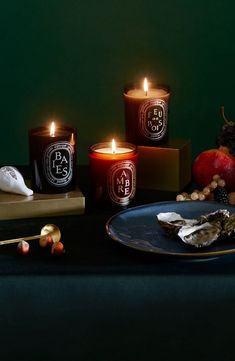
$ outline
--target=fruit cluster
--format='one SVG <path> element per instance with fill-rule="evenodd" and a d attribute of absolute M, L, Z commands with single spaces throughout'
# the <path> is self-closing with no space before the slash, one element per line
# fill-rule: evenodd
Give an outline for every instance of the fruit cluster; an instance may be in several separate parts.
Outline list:
<path fill-rule="evenodd" d="M 176 196 L 176 201 L 197 200 L 203 201 L 204 200 L 214 200 L 218 202 L 227 204 L 229 203 L 234 204 L 235 202 L 235 193 L 233 192 L 229 194 L 228 193 L 226 189 L 226 184 L 224 179 L 223 179 L 218 175 L 214 175 L 210 183 L 200 191 L 200 190 L 195 189 L 192 193 L 189 194 L 185 192 Z"/>

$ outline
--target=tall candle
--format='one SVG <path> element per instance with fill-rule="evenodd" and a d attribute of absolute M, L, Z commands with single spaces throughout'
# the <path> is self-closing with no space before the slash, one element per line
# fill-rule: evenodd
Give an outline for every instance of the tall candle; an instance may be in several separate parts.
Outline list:
<path fill-rule="evenodd" d="M 131 85 L 126 87 L 124 91 L 125 115 L 126 136 L 126 140 L 137 145 L 147 145 L 152 146 L 166 143 L 168 139 L 168 104 L 170 95 L 168 87 L 158 86 L 148 83 L 146 77 L 143 85 Z"/>
<path fill-rule="evenodd" d="M 35 192 L 42 193 L 65 193 L 75 188 L 76 184 L 76 164 L 77 142 L 77 132 L 75 128 L 64 126 L 57 126 L 53 121 L 49 127 L 40 127 L 29 130 L 29 146 L 30 162 L 32 173 L 32 187 Z"/>
<path fill-rule="evenodd" d="M 90 147 L 89 151 L 91 186 L 91 190 L 94 198 L 98 203 L 105 204 L 123 206 L 128 205 L 135 195 L 136 189 L 136 168 L 138 155 L 137 153 L 136 146 L 132 144 L 123 142 L 111 145 L 110 143 L 106 142 L 104 143 L 98 143 Z"/>

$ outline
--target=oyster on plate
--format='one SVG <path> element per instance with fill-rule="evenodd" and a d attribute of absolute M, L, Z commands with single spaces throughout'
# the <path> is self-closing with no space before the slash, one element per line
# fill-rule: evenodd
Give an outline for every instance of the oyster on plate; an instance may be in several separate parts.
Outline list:
<path fill-rule="evenodd" d="M 235 238 L 235 213 L 234 213 L 230 216 L 224 221 L 222 235 L 224 236 L 228 236 L 234 238 Z"/>
<path fill-rule="evenodd" d="M 158 221 L 161 226 L 166 232 L 175 234 L 185 243 L 191 245 L 195 247 L 202 247 L 211 245 L 214 241 L 228 237 L 235 237 L 235 213 L 230 216 L 230 212 L 225 209 L 221 209 L 214 212 L 202 215 L 197 219 L 184 219 L 180 214 L 173 212 L 159 213 L 157 216 Z"/>
<path fill-rule="evenodd" d="M 211 213 L 205 214 L 199 217 L 199 221 L 200 223 L 211 222 L 218 221 L 222 222 L 226 220 L 230 217 L 230 212 L 228 210 L 224 209 L 220 209 L 220 210 L 215 211 Z"/>
<path fill-rule="evenodd" d="M 184 243 L 192 245 L 196 247 L 208 246 L 218 239 L 220 235 L 222 228 L 221 224 L 218 220 L 217 222 L 210 222 L 212 223 L 206 222 L 204 223 L 191 226 L 185 226 L 181 227 L 178 233 L 178 235 Z"/>
<path fill-rule="evenodd" d="M 175 212 L 162 212 L 157 215 L 157 218 L 159 223 L 166 232 L 171 233 L 177 233 L 182 226 L 190 225 L 190 226 L 198 222 L 197 220 L 191 219 L 185 219 L 179 214 Z"/>

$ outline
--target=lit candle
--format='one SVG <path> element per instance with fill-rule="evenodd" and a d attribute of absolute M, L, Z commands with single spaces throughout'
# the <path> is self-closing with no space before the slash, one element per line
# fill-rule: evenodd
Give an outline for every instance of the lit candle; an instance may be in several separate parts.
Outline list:
<path fill-rule="evenodd" d="M 125 113 L 126 136 L 126 140 L 137 145 L 157 145 L 166 143 L 168 139 L 168 105 L 170 93 L 168 88 L 163 86 L 156 86 L 155 84 L 151 85 L 145 77 L 143 85 L 131 85 L 126 87 L 124 91 Z"/>
<path fill-rule="evenodd" d="M 76 184 L 76 170 L 77 136 L 77 129 L 66 126 L 57 126 L 55 122 L 51 122 L 50 127 L 42 127 L 31 129 L 29 132 L 29 146 L 30 162 L 32 173 L 32 187 L 34 192 L 43 193 L 65 193 L 75 188 Z"/>
<path fill-rule="evenodd" d="M 124 206 L 128 205 L 134 196 L 136 191 L 136 168 L 138 155 L 135 145 L 128 143 L 120 142 L 122 143 L 116 143 L 113 139 L 112 143 L 99 143 L 90 147 L 89 154 L 90 166 L 91 186 L 91 190 L 94 198 L 98 203 Z"/>

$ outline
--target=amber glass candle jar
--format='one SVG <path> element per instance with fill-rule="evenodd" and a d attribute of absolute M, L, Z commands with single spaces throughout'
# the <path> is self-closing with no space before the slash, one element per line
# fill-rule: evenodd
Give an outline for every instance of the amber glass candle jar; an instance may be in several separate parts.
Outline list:
<path fill-rule="evenodd" d="M 136 192 L 136 170 L 138 155 L 136 146 L 130 143 L 122 142 L 115 144 L 115 142 L 98 143 L 90 147 L 89 152 L 90 170 L 91 192 L 96 202 L 103 204 L 109 205 L 127 206 L 133 198 Z"/>

